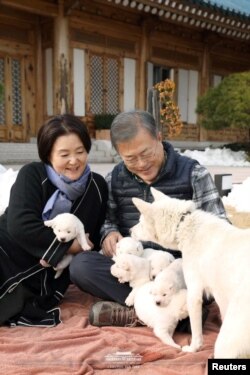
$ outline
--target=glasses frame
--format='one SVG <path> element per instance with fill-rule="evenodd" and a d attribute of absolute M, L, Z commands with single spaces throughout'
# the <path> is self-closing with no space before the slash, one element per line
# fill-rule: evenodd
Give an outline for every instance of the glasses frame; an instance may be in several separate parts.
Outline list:
<path fill-rule="evenodd" d="M 126 157 L 123 157 L 121 156 L 126 166 L 131 167 L 135 167 L 140 159 L 142 161 L 144 162 L 151 161 L 155 156 L 159 141 L 156 141 L 156 142 L 155 146 L 147 150 L 144 150 L 141 155 L 133 156 L 132 155 L 130 159 L 126 159 Z"/>

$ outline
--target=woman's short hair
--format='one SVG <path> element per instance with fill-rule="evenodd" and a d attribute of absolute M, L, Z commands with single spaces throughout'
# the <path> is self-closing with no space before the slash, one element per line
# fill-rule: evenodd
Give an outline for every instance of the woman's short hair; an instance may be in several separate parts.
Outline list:
<path fill-rule="evenodd" d="M 123 112 L 117 115 L 113 121 L 111 125 L 111 130 L 110 134 L 113 147 L 117 150 L 117 144 L 128 141 L 135 137 L 138 132 L 141 128 L 145 129 L 152 137 L 156 139 L 158 134 L 158 131 L 154 117 L 150 113 L 146 111 L 140 110 L 132 110 L 134 111 Z"/>
<path fill-rule="evenodd" d="M 42 125 L 38 132 L 37 139 L 38 154 L 40 158 L 44 163 L 49 164 L 50 162 L 49 160 L 53 146 L 58 137 L 72 133 L 76 134 L 82 142 L 87 153 L 89 153 L 91 146 L 91 139 L 86 124 L 77 117 L 71 114 L 64 114 L 62 115 L 57 115 L 49 119 L 46 123 Z"/>

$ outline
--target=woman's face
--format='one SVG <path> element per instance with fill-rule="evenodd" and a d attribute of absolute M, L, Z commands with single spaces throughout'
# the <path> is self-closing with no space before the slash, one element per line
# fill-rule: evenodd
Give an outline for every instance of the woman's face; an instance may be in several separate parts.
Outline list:
<path fill-rule="evenodd" d="M 49 160 L 53 168 L 57 173 L 65 176 L 72 180 L 77 180 L 83 173 L 86 167 L 88 159 L 88 154 L 82 142 L 78 136 L 78 135 L 72 133 L 58 137 L 54 144 L 52 148 L 51 153 Z"/>

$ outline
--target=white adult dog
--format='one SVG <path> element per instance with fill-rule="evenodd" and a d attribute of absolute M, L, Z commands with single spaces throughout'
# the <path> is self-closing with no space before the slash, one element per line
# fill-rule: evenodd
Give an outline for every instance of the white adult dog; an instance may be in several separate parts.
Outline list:
<path fill-rule="evenodd" d="M 91 249 L 87 241 L 83 223 L 73 214 L 69 213 L 63 213 L 58 215 L 54 218 L 50 220 L 44 221 L 44 225 L 52 228 L 54 233 L 56 237 L 59 242 L 67 242 L 76 238 L 84 251 Z M 56 270 L 55 278 L 58 278 L 66 267 L 69 265 L 73 257 L 71 254 L 66 254 L 54 269 Z M 40 264 L 43 264 L 42 260 Z"/>
<path fill-rule="evenodd" d="M 183 269 L 188 291 L 188 308 L 191 322 L 192 336 L 191 345 L 183 347 L 183 351 L 196 352 L 202 345 L 202 326 L 201 309 L 203 292 L 213 295 L 220 309 L 222 320 L 222 325 L 215 344 L 214 353 L 214 358 L 234 358 L 250 356 L 250 327 L 249 323 L 250 309 L 250 291 L 249 287 L 250 281 L 249 267 L 250 261 L 250 229 L 238 229 L 226 221 L 212 214 L 196 209 L 194 202 L 170 198 L 154 189 L 150 189 L 156 201 L 151 204 L 134 197 L 133 202 L 141 213 L 140 222 L 132 229 L 132 235 L 138 239 L 147 237 L 147 239 L 158 243 L 165 247 L 179 249 L 183 256 Z"/>
<path fill-rule="evenodd" d="M 180 349 L 180 346 L 174 342 L 172 337 L 179 320 L 185 319 L 188 315 L 186 300 L 186 289 L 180 290 L 174 294 L 168 306 L 163 307 L 155 304 L 151 290 L 155 282 L 150 281 L 149 270 L 149 260 L 130 254 L 123 254 L 114 258 L 115 262 L 111 267 L 111 271 L 112 275 L 118 278 L 119 282 L 128 282 L 132 288 L 132 290 L 125 301 L 126 305 L 130 306 L 134 305 L 137 317 L 145 324 L 149 327 L 153 329 L 155 335 L 164 343 Z"/>
<path fill-rule="evenodd" d="M 182 289 L 186 289 L 186 284 L 184 278 L 182 264 L 182 259 L 176 259 L 167 267 L 157 275 L 152 286 L 151 292 L 154 300 L 157 305 L 162 306 L 167 306 L 170 302 L 174 294 L 175 294 Z"/>

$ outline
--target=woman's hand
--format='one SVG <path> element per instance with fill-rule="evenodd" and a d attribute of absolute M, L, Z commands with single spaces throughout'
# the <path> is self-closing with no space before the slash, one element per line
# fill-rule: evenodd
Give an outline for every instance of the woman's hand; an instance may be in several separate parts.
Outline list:
<path fill-rule="evenodd" d="M 118 231 L 116 232 L 110 232 L 105 238 L 102 243 L 102 251 L 104 255 L 112 257 L 116 252 L 116 243 L 124 237 Z"/>
<path fill-rule="evenodd" d="M 71 254 L 74 255 L 82 251 L 84 251 L 83 250 L 76 238 L 75 239 L 67 252 L 67 254 Z M 94 246 L 94 244 L 90 241 L 89 237 L 89 235 L 87 232 L 86 235 L 87 242 L 91 248 L 92 250 Z M 40 263 L 43 267 L 50 267 L 50 264 L 48 263 L 43 259 L 42 260 L 41 258 Z"/>

